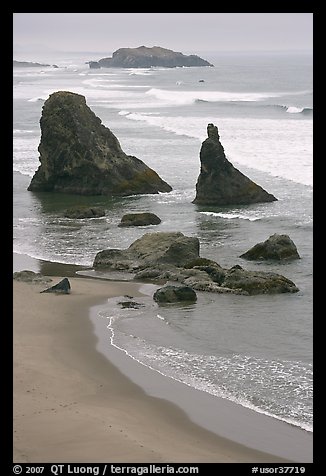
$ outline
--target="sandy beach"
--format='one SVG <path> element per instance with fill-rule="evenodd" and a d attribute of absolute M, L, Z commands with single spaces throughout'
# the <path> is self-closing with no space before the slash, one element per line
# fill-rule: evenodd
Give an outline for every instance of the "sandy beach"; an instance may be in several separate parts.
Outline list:
<path fill-rule="evenodd" d="M 281 458 L 251 449 L 221 437 L 193 423 L 179 407 L 165 400 L 147 395 L 142 388 L 132 382 L 96 350 L 96 339 L 89 316 L 89 311 L 92 306 L 106 302 L 106 298 L 128 294 L 136 297 L 139 293 L 139 285 L 135 283 L 105 281 L 91 278 L 70 277 L 71 295 L 39 293 L 48 286 L 13 281 L 14 351 L 14 462 L 90 462 L 174 463 L 203 462 L 282 462 Z M 54 284 L 62 278 L 51 276 Z"/>

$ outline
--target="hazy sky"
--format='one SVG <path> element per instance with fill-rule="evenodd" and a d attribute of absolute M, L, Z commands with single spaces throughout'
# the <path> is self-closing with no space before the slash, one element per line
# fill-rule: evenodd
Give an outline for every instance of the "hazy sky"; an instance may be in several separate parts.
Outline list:
<path fill-rule="evenodd" d="M 67 51 L 96 51 L 110 53 L 121 47 L 159 46 L 186 53 L 194 53 L 203 51 L 280 50 L 313 50 L 313 13 L 13 13 L 13 40 L 14 52 L 27 51 L 31 48 Z"/>

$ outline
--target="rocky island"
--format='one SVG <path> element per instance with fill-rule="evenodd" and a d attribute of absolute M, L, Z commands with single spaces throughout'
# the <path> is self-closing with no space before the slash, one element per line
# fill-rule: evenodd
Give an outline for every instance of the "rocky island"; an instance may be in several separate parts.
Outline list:
<path fill-rule="evenodd" d="M 215 66 L 196 55 L 185 55 L 180 52 L 175 52 L 171 50 L 157 46 L 151 47 L 141 46 L 136 48 L 121 48 L 115 51 L 111 57 L 103 58 L 98 61 L 90 61 L 89 64 L 90 68 L 112 67 L 123 68 L 138 68 L 161 67 L 173 68 L 176 67 L 188 67 Z"/>
<path fill-rule="evenodd" d="M 220 141 L 218 129 L 214 124 L 208 124 L 207 129 L 208 138 L 202 144 L 200 152 L 200 157 L 201 167 L 196 186 L 196 196 L 192 203 L 203 205 L 241 205 L 264 202 L 270 202 L 278 200 L 275 196 L 267 192 L 261 187 L 244 175 L 229 162 L 225 156 L 224 149 Z"/>
<path fill-rule="evenodd" d="M 124 153 L 117 138 L 101 121 L 87 105 L 84 96 L 67 91 L 59 91 L 50 95 L 44 104 L 40 121 L 41 133 L 41 140 L 38 148 L 41 164 L 31 180 L 28 190 L 66 193 L 84 195 L 95 195 L 124 196 L 138 194 L 156 194 L 160 192 L 170 192 L 173 188 L 160 178 L 158 174 L 139 159 Z"/>
<path fill-rule="evenodd" d="M 49 67 L 51 66 L 55 68 L 59 68 L 58 67 L 57 65 L 44 64 L 36 62 L 22 61 L 13 60 L 13 67 Z"/>

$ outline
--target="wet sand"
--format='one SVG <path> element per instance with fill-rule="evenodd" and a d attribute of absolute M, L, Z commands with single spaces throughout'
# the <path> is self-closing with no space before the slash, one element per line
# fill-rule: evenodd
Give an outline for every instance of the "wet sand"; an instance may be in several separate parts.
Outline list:
<path fill-rule="evenodd" d="M 89 315 L 91 307 L 106 303 L 108 297 L 127 295 L 140 295 L 139 284 L 130 282 L 115 282 L 82 277 L 70 277 L 71 295 L 59 295 L 41 292 L 46 286 L 13 281 L 14 348 L 14 462 L 90 462 L 172 463 L 205 462 L 281 462 L 285 459 L 252 449 L 216 434 L 194 423 L 180 407 L 162 398 L 151 396 L 127 377 L 101 353 L 96 350 L 97 341 Z M 52 276 L 54 285 L 62 278 Z"/>

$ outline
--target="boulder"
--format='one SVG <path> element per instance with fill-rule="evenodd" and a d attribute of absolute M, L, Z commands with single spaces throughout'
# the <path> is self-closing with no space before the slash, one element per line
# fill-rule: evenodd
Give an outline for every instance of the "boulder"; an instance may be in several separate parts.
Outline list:
<path fill-rule="evenodd" d="M 196 55 L 185 55 L 180 52 L 175 52 L 171 50 L 157 46 L 151 47 L 142 46 L 135 48 L 121 48 L 115 51 L 111 57 L 103 58 L 96 62 L 91 60 L 89 63 L 90 68 L 108 67 L 129 68 L 169 67 L 167 68 L 178 67 L 184 67 L 213 66 L 212 64 Z"/>
<path fill-rule="evenodd" d="M 203 205 L 240 205 L 264 202 L 271 202 L 277 200 L 273 195 L 267 192 L 261 187 L 244 175 L 229 162 L 225 156 L 224 149 L 219 138 L 218 128 L 212 124 L 208 124 L 207 129 L 208 138 L 202 144 L 200 152 L 201 169 L 196 186 L 196 196 L 192 203 Z"/>
<path fill-rule="evenodd" d="M 40 292 L 43 293 L 51 293 L 66 294 L 70 294 L 71 287 L 70 284 L 69 280 L 66 278 L 65 278 L 60 281 L 60 282 L 53 286 L 42 291 Z"/>
<path fill-rule="evenodd" d="M 91 61 L 87 62 L 89 65 L 90 69 L 99 69 L 101 68 L 100 64 L 96 61 Z"/>
<path fill-rule="evenodd" d="M 158 289 L 154 294 L 153 298 L 156 302 L 161 303 L 187 302 L 196 302 L 197 298 L 196 292 L 192 288 L 188 286 L 180 286 L 168 285 Z"/>
<path fill-rule="evenodd" d="M 272 234 L 266 241 L 258 243 L 246 252 L 239 257 L 249 260 L 272 260 L 283 261 L 296 259 L 300 259 L 299 254 L 295 245 L 288 235 Z"/>
<path fill-rule="evenodd" d="M 50 95 L 44 104 L 40 121 L 41 131 L 41 140 L 38 148 L 40 155 L 39 159 L 41 164 L 31 180 L 28 190 L 66 193 L 84 195 L 126 196 L 136 194 L 155 194 L 161 192 L 168 192 L 172 190 L 171 186 L 161 179 L 158 174 L 139 159 L 124 153 L 117 138 L 101 121 L 87 105 L 84 96 L 67 91 L 59 91 Z"/>
<path fill-rule="evenodd" d="M 147 212 L 143 213 L 125 214 L 121 219 L 121 221 L 118 226 L 120 227 L 137 226 L 157 225 L 161 223 L 161 219 L 156 215 L 152 213 L 148 213 Z"/>
<path fill-rule="evenodd" d="M 144 269 L 150 266 L 154 266 L 158 264 L 168 264 L 176 266 L 182 266 L 189 261 L 199 256 L 199 242 L 198 238 L 185 236 L 180 232 L 158 232 L 156 233 L 147 233 L 130 245 L 128 249 L 124 250 L 112 249 L 104 250 L 96 254 L 93 264 L 94 269 L 103 268 L 132 271 Z"/>
<path fill-rule="evenodd" d="M 64 211 L 64 216 L 68 218 L 75 219 L 92 218 L 96 218 L 105 216 L 105 209 L 102 207 L 82 207 L 78 206 L 76 207 L 72 207 Z"/>
<path fill-rule="evenodd" d="M 240 289 L 247 292 L 250 295 L 265 294 L 294 293 L 299 291 L 296 285 L 289 279 L 277 273 L 258 271 L 251 271 L 245 270 L 238 265 L 237 265 L 226 271 L 225 278 L 223 282 L 223 286 L 233 289 Z"/>
<path fill-rule="evenodd" d="M 14 272 L 13 275 L 13 279 L 24 282 L 28 283 L 37 284 L 45 284 L 47 283 L 52 282 L 52 279 L 48 277 L 43 276 L 41 273 L 37 273 L 33 271 L 29 270 L 24 270 L 22 271 Z"/>

